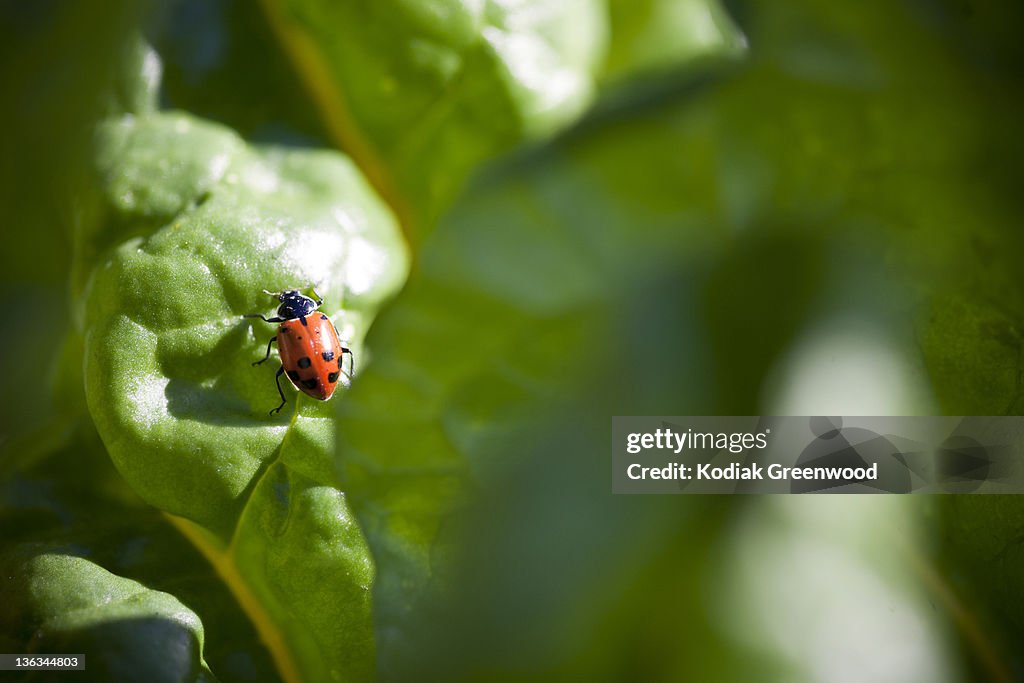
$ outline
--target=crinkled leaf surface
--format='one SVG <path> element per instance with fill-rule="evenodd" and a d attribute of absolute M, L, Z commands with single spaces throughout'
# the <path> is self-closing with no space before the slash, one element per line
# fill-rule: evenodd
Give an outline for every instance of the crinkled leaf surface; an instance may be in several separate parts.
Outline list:
<path fill-rule="evenodd" d="M 246 500 L 242 494 L 276 455 L 291 427 L 328 441 L 329 420 L 316 420 L 317 406 L 308 406 L 309 421 L 290 426 L 287 413 L 272 419 L 266 412 L 277 405 L 273 364 L 252 368 L 273 332 L 271 325 L 242 321 L 241 312 L 272 312 L 274 300 L 261 293 L 262 288 L 317 287 L 326 300 L 325 310 L 360 357 L 362 334 L 377 304 L 400 283 L 405 259 L 393 222 L 350 163 L 330 152 L 252 151 L 229 131 L 179 114 L 159 114 L 139 119 L 128 115 L 102 131 L 100 145 L 118 149 L 104 182 L 112 209 L 111 223 L 120 223 L 126 231 L 155 222 L 168 222 L 150 234 L 123 241 L 105 252 L 90 281 L 86 311 L 87 394 L 93 415 L 116 464 L 142 496 L 164 510 L 187 517 L 228 537 Z M 314 479 L 325 480 L 325 462 L 289 462 Z"/>
<path fill-rule="evenodd" d="M 274 301 L 260 290 L 315 287 L 326 300 L 324 307 L 357 357 L 363 360 L 361 338 L 376 308 L 403 280 L 405 251 L 392 218 L 349 161 L 332 152 L 250 148 L 228 129 L 173 112 L 112 119 L 99 128 L 97 160 L 107 208 L 82 253 L 97 258 L 88 283 L 85 308 L 86 392 L 91 412 L 113 461 L 130 485 L 149 503 L 192 522 L 178 522 L 217 566 L 256 622 L 286 675 L 318 680 L 368 677 L 374 665 L 369 616 L 373 564 L 342 493 L 334 487 L 331 463 L 333 424 L 324 407 L 289 390 L 290 405 L 276 418 L 266 413 L 278 403 L 272 363 L 254 368 L 275 328 L 240 318 L 246 312 L 272 313 Z"/>

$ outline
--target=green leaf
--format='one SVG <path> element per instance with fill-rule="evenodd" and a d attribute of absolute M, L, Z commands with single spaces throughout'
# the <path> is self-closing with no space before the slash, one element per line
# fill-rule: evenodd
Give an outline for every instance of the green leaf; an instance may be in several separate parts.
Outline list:
<path fill-rule="evenodd" d="M 390 202 L 409 214 L 420 231 L 429 229 L 477 165 L 521 142 L 554 131 L 574 119 L 588 104 L 594 92 L 594 74 L 604 54 L 607 29 L 603 3 L 593 0 L 552 3 L 541 2 L 464 4 L 447 0 L 428 3 L 398 1 L 373 4 L 311 0 L 268 0 L 265 4 L 272 23 L 317 102 L 333 140 L 353 155 Z"/>
<path fill-rule="evenodd" d="M 746 49 L 746 42 L 740 30 L 718 0 L 608 0 L 612 35 L 604 67 L 604 77 L 619 80 L 642 75 L 646 72 L 663 72 L 685 66 L 695 61 L 739 56 Z"/>
<path fill-rule="evenodd" d="M 1017 496 L 993 495 L 945 495 L 937 507 L 942 519 L 941 560 L 948 586 L 947 594 L 973 659 L 972 664 L 979 677 L 1011 679 L 1013 671 L 1019 670 L 1023 660 L 1018 645 L 1024 633 L 1024 601 L 1021 597 L 1021 569 L 1024 564 L 1024 529 L 1021 499 Z"/>
<path fill-rule="evenodd" d="M 382 660 L 408 674 L 426 657 L 447 678 L 498 675 L 531 661 L 554 679 L 590 674 L 589 662 L 621 638 L 618 662 L 646 661 L 649 653 L 629 629 L 646 618 L 624 606 L 648 564 L 639 538 L 668 543 L 750 543 L 748 539 L 702 537 L 687 521 L 704 512 L 703 501 L 624 502 L 610 499 L 608 480 L 594 473 L 607 456 L 607 419 L 616 414 L 773 414 L 790 386 L 797 406 L 884 407 L 901 414 L 933 410 L 930 379 L 942 400 L 972 401 L 994 385 L 1001 399 L 1013 382 L 1008 353 L 997 363 L 984 363 L 990 339 L 973 322 L 959 330 L 970 339 L 950 345 L 920 334 L 932 302 L 971 281 L 971 308 L 1012 319 L 1021 295 L 1017 219 L 1006 189 L 1020 158 L 1001 132 L 976 130 L 976 120 L 996 120 L 1013 130 L 1002 104 L 1008 81 L 981 87 L 970 73 L 949 65 L 957 53 L 904 9 L 882 4 L 854 8 L 821 2 L 798 8 L 750 7 L 751 64 L 726 77 L 593 118 L 559 140 L 500 166 L 472 185 L 423 246 L 416 271 L 399 301 L 376 322 L 370 339 L 378 356 L 339 410 L 339 471 L 377 560 L 376 610 Z M 716 664 L 691 651 L 699 660 L 667 663 L 650 677 L 716 679 Z M 701 597 L 680 590 L 678 614 L 662 621 L 682 631 L 706 608 Z M 917 533 L 910 550 L 879 576 L 916 573 Z M 584 617 L 621 598 L 621 619 L 592 626 Z M 922 630 L 922 649 L 938 657 L 944 646 L 941 627 Z M 905 605 L 914 620 L 941 619 L 917 596 Z M 997 274 L 979 277 L 980 265 L 958 266 L 977 248 Z M 746 653 L 746 648 L 703 632 L 697 642 Z M 933 353 L 950 360 L 942 372 L 923 373 L 924 360 Z M 620 555 L 635 560 L 611 579 L 593 564 L 617 568 Z M 947 376 L 972 387 L 970 395 L 946 391 Z M 976 156 L 979 143 L 996 161 L 980 170 Z M 451 633 L 426 632 L 428 623 L 454 623 Z M 888 561 L 873 553 L 863 560 L 870 567 Z M 536 640 L 524 634 L 558 622 Z M 485 632 L 480 623 L 510 626 Z"/>
<path fill-rule="evenodd" d="M 13 651 L 48 619 L 107 658 L 122 641 L 163 650 L 181 642 L 181 676 L 261 681 L 275 676 L 313 680 L 373 677 L 375 642 L 383 677 L 718 680 L 826 678 L 807 639 L 832 644 L 778 594 L 794 587 L 791 564 L 848 568 L 880 593 L 853 582 L 856 608 L 896 605 L 905 629 L 890 639 L 860 632 L 844 640 L 876 654 L 909 644 L 933 679 L 957 676 L 960 653 L 941 634 L 961 633 L 971 672 L 1006 680 L 1020 624 L 1016 507 L 1003 499 L 950 505 L 939 522 L 952 557 L 940 568 L 921 552 L 917 507 L 875 505 L 611 496 L 604 470 L 611 414 L 764 413 L 794 405 L 841 414 L 853 399 L 899 411 L 931 411 L 930 393 L 945 412 L 1018 412 L 1022 296 L 1019 182 L 1021 174 L 1018 7 L 970 2 L 969 18 L 949 3 L 728 3 L 751 42 L 750 61 L 723 77 L 695 83 L 687 66 L 737 50 L 740 35 L 715 2 L 456 4 L 330 5 L 302 0 L 266 0 L 267 16 L 298 72 L 293 83 L 260 18 L 246 25 L 245 8 L 220 4 L 166 42 L 179 52 L 161 100 L 194 111 L 157 113 L 153 54 L 130 42 L 132 12 L 27 5 L 28 28 L 6 37 L 2 74 L 16 97 L 3 112 L 15 153 L 4 178 L 6 306 L 52 302 L 8 319 L 4 375 L 16 383 L 2 438 L 4 570 L 21 594 L 6 595 L 0 635 Z M 239 317 L 273 308 L 259 290 L 313 285 L 357 353 L 357 382 L 327 406 L 302 398 L 279 419 L 265 415 L 278 402 L 271 367 L 252 368 L 273 328 Z M 407 260 L 390 211 L 417 237 L 428 234 L 481 162 L 562 129 L 585 108 L 597 83 L 615 86 L 616 101 L 566 135 L 479 176 L 425 241 L 409 286 L 361 343 L 379 307 L 401 284 Z M 83 356 L 90 413 L 130 488 L 167 514 L 146 507 L 84 450 L 89 438 L 71 430 Z M 126 595 L 135 612 L 156 615 L 141 644 L 99 605 L 86 625 L 61 621 L 74 599 Z M 303 79 L 334 143 L 352 152 L 355 165 L 332 153 L 254 147 L 242 140 L 322 136 L 296 86 Z M 876 527 L 894 518 L 910 552 L 894 552 Z M 630 85 L 653 69 L 668 87 L 639 97 Z M 89 142 L 97 148 L 95 189 L 79 182 Z M 52 357 L 60 396 L 41 399 Z M 120 65 L 125 78 L 113 91 L 95 87 Z M 502 51 L 500 42 L 543 47 L 543 54 Z M 111 115 L 93 138 L 84 134 L 102 111 Z M 550 87 L 572 84 L 548 110 Z M 72 287 L 63 281 L 74 242 Z M 390 206 L 375 199 L 365 173 Z"/>
<path fill-rule="evenodd" d="M 114 463 L 133 489 L 153 506 L 196 523 L 175 522 L 211 560 L 262 633 L 285 677 L 321 680 L 368 677 L 374 668 L 369 596 L 373 570 L 359 527 L 351 522 L 344 495 L 334 487 L 332 467 L 333 424 L 325 407 L 303 397 L 278 418 L 267 414 L 278 402 L 273 365 L 251 366 L 262 356 L 274 328 L 242 319 L 242 313 L 270 313 L 277 303 L 260 290 L 315 287 L 325 300 L 324 308 L 362 364 L 367 361 L 361 339 L 379 304 L 401 284 L 406 265 L 404 248 L 392 218 L 350 162 L 333 152 L 250 148 L 228 129 L 175 112 L 140 116 L 128 115 L 105 124 L 98 135 L 97 165 L 105 198 L 103 221 L 84 234 L 83 260 L 92 264 L 85 298 L 86 394 L 93 418 Z"/>
<path fill-rule="evenodd" d="M 675 507 L 612 501 L 592 454 L 606 452 L 607 417 L 625 412 L 692 412 L 714 400 L 709 339 L 687 317 L 725 240 L 724 231 L 709 229 L 699 187 L 689 188 L 678 179 L 698 176 L 701 148 L 691 143 L 701 132 L 679 125 L 683 102 L 657 112 L 637 112 L 632 121 L 586 128 L 535 155 L 510 164 L 475 186 L 422 249 L 419 266 L 398 303 L 377 321 L 370 337 L 378 355 L 339 410 L 339 468 L 378 564 L 375 611 L 382 659 L 393 673 L 410 673 L 423 656 L 436 665 L 434 642 L 447 667 L 438 676 L 457 678 L 465 668 L 498 656 L 493 645 L 525 626 L 521 610 L 541 609 L 552 632 L 576 614 L 581 595 L 573 590 L 557 599 L 544 586 L 590 585 L 603 570 L 587 560 L 599 537 L 629 553 L 638 529 L 617 519 L 645 520 L 665 534 L 664 519 L 680 513 Z M 484 623 L 507 623 L 509 629 L 471 637 L 470 618 L 453 618 L 454 628 L 439 634 L 424 629 L 432 618 L 445 622 L 482 602 Z M 452 563 L 481 546 L 498 559 L 479 574 L 497 584 L 478 583 L 470 569 L 452 579 Z M 444 659 L 461 636 L 482 639 L 479 658 Z M 494 500 L 507 496 L 498 482 L 507 482 L 524 497 L 495 518 Z M 483 529 L 466 539 L 461 529 L 479 516 Z M 480 487 L 485 504 L 459 515 Z M 522 601 L 523 590 L 536 591 L 536 599 L 514 606 L 499 595 Z M 460 596 L 447 593 L 449 584 L 469 590 L 465 611 Z M 447 598 L 437 616 L 430 610 L 437 592 Z M 563 416 L 566 434 L 541 416 Z M 693 152 L 685 161 L 673 152 L 683 147 Z M 566 607 L 565 613 L 548 611 L 546 605 Z M 505 622 L 501 608 L 515 610 Z"/>
<path fill-rule="evenodd" d="M 272 333 L 271 326 L 241 320 L 242 312 L 271 312 L 274 301 L 260 290 L 316 286 L 327 302 L 324 308 L 360 357 L 361 337 L 377 305 L 400 283 L 405 262 L 402 246 L 387 213 L 349 163 L 333 153 L 249 149 L 228 130 L 178 114 L 161 114 L 141 119 L 125 118 L 101 141 L 122 153 L 98 158 L 119 160 L 105 176 L 112 223 L 130 230 L 170 221 L 147 236 L 126 240 L 109 252 L 101 240 L 97 251 L 107 254 L 94 269 L 86 308 L 87 395 L 92 413 L 114 460 L 134 488 L 151 503 L 223 533 L 234 527 L 247 489 L 275 455 L 290 426 L 282 419 L 268 419 L 266 412 L 277 405 L 272 366 L 252 367 Z M 305 465 L 316 479 L 325 478 L 312 457 Z M 330 428 L 313 422 L 310 431 Z"/>
<path fill-rule="evenodd" d="M 84 653 L 91 677 L 121 680 L 141 676 L 156 681 L 215 681 L 201 655 L 204 635 L 199 618 L 172 595 L 148 589 L 137 582 L 114 575 L 84 558 L 59 552 L 35 552 L 24 548 L 25 557 L 8 556 L 3 564 L 5 576 L 19 575 L 23 580 L 5 584 L 1 593 L 8 610 L 21 617 L 21 624 L 32 623 L 35 630 L 26 652 L 51 653 Z M 119 647 L 114 653 L 103 646 L 117 642 Z M 22 611 L 29 612 L 30 617 L 21 616 Z"/>
<path fill-rule="evenodd" d="M 273 664 L 253 627 L 224 583 L 196 551 L 159 513 L 136 497 L 117 474 L 90 424 L 77 426 L 68 445 L 7 473 L 0 488 L 0 533 L 6 541 L 1 560 L 6 581 L 1 589 L 6 607 L 0 617 L 0 642 L 6 651 L 31 653 L 78 652 L 87 654 L 87 675 L 99 680 L 133 680 L 142 674 L 155 680 L 195 680 L 215 669 L 224 680 L 276 681 Z"/>

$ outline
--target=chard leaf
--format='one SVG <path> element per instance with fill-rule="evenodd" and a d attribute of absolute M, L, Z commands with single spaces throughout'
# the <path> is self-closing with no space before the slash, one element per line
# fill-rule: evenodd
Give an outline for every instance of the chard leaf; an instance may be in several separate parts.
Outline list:
<path fill-rule="evenodd" d="M 286 387 L 290 403 L 280 416 L 267 415 L 278 403 L 274 363 L 251 367 L 263 355 L 274 326 L 241 318 L 244 313 L 271 315 L 277 302 L 260 290 L 315 289 L 326 299 L 323 307 L 361 363 L 367 361 L 361 339 L 378 306 L 402 281 L 407 259 L 392 217 L 348 160 L 334 153 L 248 146 L 228 129 L 176 112 L 114 118 L 99 130 L 97 166 L 104 199 L 97 223 L 83 230 L 80 272 L 89 272 L 83 303 L 87 402 L 102 439 L 121 475 L 144 500 L 171 515 L 176 525 L 204 552 L 255 623 L 285 678 L 316 680 L 364 679 L 371 676 L 375 665 L 369 606 L 374 564 L 332 473 L 333 421 L 326 407 Z"/>

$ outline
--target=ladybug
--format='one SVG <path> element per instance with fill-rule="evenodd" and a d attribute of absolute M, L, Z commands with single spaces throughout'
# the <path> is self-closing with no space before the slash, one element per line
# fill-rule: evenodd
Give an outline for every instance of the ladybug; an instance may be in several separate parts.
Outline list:
<path fill-rule="evenodd" d="M 244 318 L 258 318 L 271 323 L 280 323 L 277 335 L 269 340 L 265 357 L 252 363 L 253 367 L 269 360 L 272 344 L 277 340 L 282 365 L 274 378 L 282 403 L 269 414 L 279 413 L 286 401 L 279 382 L 281 375 L 287 373 L 288 378 L 297 389 L 316 399 L 325 401 L 332 397 L 342 372 L 342 360 L 345 354 L 349 354 L 350 364 L 348 378 L 352 376 L 354 359 L 351 351 L 340 343 L 336 328 L 325 314 L 316 312 L 323 300 L 314 292 L 315 299 L 306 296 L 295 290 L 272 292 L 263 289 L 266 294 L 276 297 L 280 303 L 275 317 L 267 318 L 260 314 L 246 314 Z"/>

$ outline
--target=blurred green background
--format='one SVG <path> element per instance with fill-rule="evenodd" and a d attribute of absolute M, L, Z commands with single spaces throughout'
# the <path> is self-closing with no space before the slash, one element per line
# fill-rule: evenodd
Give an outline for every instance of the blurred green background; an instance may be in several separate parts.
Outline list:
<path fill-rule="evenodd" d="M 1024 5 L 1006 0 L 910 0 L 851 3 L 673 0 L 486 3 L 178 0 L 168 3 L 6 2 L 0 5 L 4 144 L 0 177 L 4 392 L 0 396 L 1 649 L 5 652 L 85 652 L 92 680 L 441 680 L 1010 681 L 1024 679 L 1023 505 L 1018 497 L 613 497 L 607 469 L 612 415 L 1021 414 L 1022 382 L 1024 114 Z M 257 278 L 299 277 L 303 270 L 267 242 L 342 211 L 366 232 L 332 224 L 345 259 L 329 267 L 328 312 L 358 344 L 356 382 L 324 407 L 300 398 L 278 423 L 265 417 L 272 375 L 248 372 L 271 328 L 240 329 L 237 317 L 265 305 L 259 297 Z M 149 431 L 151 415 L 118 409 L 139 395 L 131 362 L 150 336 L 165 347 L 137 370 L 160 386 L 161 429 Z M 113 335 L 119 308 L 100 305 L 109 295 L 144 332 Z M 214 301 L 196 325 L 161 312 Z M 233 173 L 251 185 L 232 204 Z M 194 274 L 196 262 L 214 268 L 209 282 Z M 224 486 L 198 496 L 197 481 Z M 246 471 L 228 450 L 257 462 Z"/>

